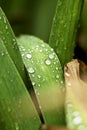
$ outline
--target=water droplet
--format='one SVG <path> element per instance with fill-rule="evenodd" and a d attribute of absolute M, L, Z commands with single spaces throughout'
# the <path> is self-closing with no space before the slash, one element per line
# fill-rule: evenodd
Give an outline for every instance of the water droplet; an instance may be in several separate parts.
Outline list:
<path fill-rule="evenodd" d="M 59 79 L 59 75 L 57 73 L 56 78 Z"/>
<path fill-rule="evenodd" d="M 45 47 L 45 44 L 40 45 L 43 47 Z"/>
<path fill-rule="evenodd" d="M 52 47 L 51 49 L 52 53 L 54 50 Z"/>
<path fill-rule="evenodd" d="M 75 111 L 72 113 L 74 117 L 79 116 L 79 112 L 77 111 Z"/>
<path fill-rule="evenodd" d="M 37 48 L 40 46 L 36 45 L 36 49 Z"/>
<path fill-rule="evenodd" d="M 46 65 L 50 65 L 51 63 L 51 61 L 47 59 L 46 62 L 45 60 Z"/>
<path fill-rule="evenodd" d="M 32 55 L 28 53 L 26 56 L 28 59 L 31 59 Z"/>
<path fill-rule="evenodd" d="M 34 73 L 33 75 L 32 73 L 32 77 L 35 77 Z"/>
<path fill-rule="evenodd" d="M 15 126 L 16 130 L 19 130 L 19 127 L 18 123 L 15 123 Z"/>
<path fill-rule="evenodd" d="M 56 67 L 56 70 L 58 70 L 58 67 Z"/>
<path fill-rule="evenodd" d="M 22 48 L 22 51 L 25 51 L 25 48 Z"/>
<path fill-rule="evenodd" d="M 32 67 L 29 67 L 28 70 L 29 73 L 33 74 L 35 71 Z"/>
<path fill-rule="evenodd" d="M 42 52 L 42 50 L 39 51 Z"/>
<path fill-rule="evenodd" d="M 49 58 L 52 59 L 54 58 L 54 54 L 52 53 L 53 54 L 49 54 Z"/>
<path fill-rule="evenodd" d="M 6 19 L 7 18 L 3 17 L 4 23 L 6 23 Z"/>
<path fill-rule="evenodd" d="M 32 85 L 35 86 L 35 82 L 32 82 Z"/>
<path fill-rule="evenodd" d="M 17 41 L 13 38 L 13 40 L 12 38 L 13 42 Z"/>
<path fill-rule="evenodd" d="M 42 85 L 38 84 L 38 88 L 39 87 Z"/>
<path fill-rule="evenodd" d="M 24 55 L 22 52 L 21 56 L 23 57 Z"/>
<path fill-rule="evenodd" d="M 73 124 L 79 125 L 78 124 L 82 123 L 82 118 L 79 116 L 75 117 L 73 120 Z"/>
<path fill-rule="evenodd" d="M 2 19 L 0 16 L 0 21 Z"/>
<path fill-rule="evenodd" d="M 31 62 L 34 63 L 33 59 Z"/>
<path fill-rule="evenodd" d="M 63 81 L 61 81 L 61 84 L 63 84 Z"/>
<path fill-rule="evenodd" d="M 45 48 L 46 52 L 48 51 L 47 47 L 46 50 Z"/>
<path fill-rule="evenodd" d="M 39 80 L 41 77 L 39 74 L 38 76 Z"/>
<path fill-rule="evenodd" d="M 70 88 L 72 84 L 69 82 L 67 84 Z"/>
<path fill-rule="evenodd" d="M 70 77 L 70 74 L 66 72 L 65 71 L 65 76 Z"/>
<path fill-rule="evenodd" d="M 3 56 L 6 54 L 3 52 L 0 54 Z"/>
<path fill-rule="evenodd" d="M 8 27 L 7 24 L 5 28 L 6 28 L 7 31 Z"/>

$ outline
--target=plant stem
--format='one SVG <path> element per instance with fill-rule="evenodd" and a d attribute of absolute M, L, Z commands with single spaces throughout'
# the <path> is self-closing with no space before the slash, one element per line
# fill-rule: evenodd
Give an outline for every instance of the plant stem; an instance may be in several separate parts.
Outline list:
<path fill-rule="evenodd" d="M 78 27 L 78 23 L 80 18 L 80 15 L 82 7 L 84 0 L 58 0 L 57 6 L 55 14 L 53 21 L 53 23 L 50 36 L 49 41 L 50 46 L 54 48 L 55 51 L 59 57 L 62 67 L 64 66 L 64 64 L 71 60 L 73 58 L 75 45 L 76 36 Z"/>

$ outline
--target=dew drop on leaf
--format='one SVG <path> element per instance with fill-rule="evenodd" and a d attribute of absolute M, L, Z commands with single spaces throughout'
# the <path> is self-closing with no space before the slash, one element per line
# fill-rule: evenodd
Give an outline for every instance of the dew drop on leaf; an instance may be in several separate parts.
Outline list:
<path fill-rule="evenodd" d="M 74 117 L 79 116 L 79 112 L 77 111 L 75 111 L 72 113 Z"/>
<path fill-rule="evenodd" d="M 29 53 L 25 56 L 29 59 L 31 59 L 32 55 Z"/>
<path fill-rule="evenodd" d="M 53 54 L 49 54 L 49 58 L 52 59 L 54 58 L 54 54 L 52 53 Z"/>
<path fill-rule="evenodd" d="M 19 126 L 18 123 L 15 123 L 15 127 L 16 129 L 14 130 L 19 130 Z"/>
<path fill-rule="evenodd" d="M 56 67 L 56 70 L 58 70 L 58 67 Z"/>
<path fill-rule="evenodd" d="M 39 51 L 42 52 L 42 50 Z"/>
<path fill-rule="evenodd" d="M 37 76 L 40 80 L 41 76 L 40 75 Z"/>
<path fill-rule="evenodd" d="M 39 87 L 42 85 L 38 84 Z"/>
<path fill-rule="evenodd" d="M 24 54 L 24 53 L 22 53 L 21 55 L 23 58 Z"/>
<path fill-rule="evenodd" d="M 7 31 L 8 27 L 7 24 L 5 28 L 6 28 Z"/>
<path fill-rule="evenodd" d="M 63 84 L 63 81 L 61 81 L 61 84 Z"/>
<path fill-rule="evenodd" d="M 3 56 L 6 54 L 3 52 L 0 54 Z"/>
<path fill-rule="evenodd" d="M 45 47 L 45 45 L 43 44 L 40 46 Z"/>
<path fill-rule="evenodd" d="M 32 85 L 35 86 L 35 82 L 32 82 Z"/>
<path fill-rule="evenodd" d="M 69 82 L 67 84 L 70 88 L 72 84 Z"/>
<path fill-rule="evenodd" d="M 4 21 L 5 25 L 6 24 L 6 20 L 5 17 L 3 17 Z"/>
<path fill-rule="evenodd" d="M 73 120 L 73 124 L 79 125 L 78 124 L 82 123 L 82 118 L 79 116 L 75 117 Z"/>
<path fill-rule="evenodd" d="M 31 67 L 29 67 L 28 70 L 29 73 L 32 74 L 36 71 Z"/>
<path fill-rule="evenodd" d="M 56 78 L 59 79 L 59 75 L 57 73 Z"/>
<path fill-rule="evenodd" d="M 70 74 L 66 72 L 65 71 L 65 76 L 70 77 Z"/>
<path fill-rule="evenodd" d="M 51 63 L 52 62 L 48 59 L 45 61 L 46 65 L 50 65 Z"/>

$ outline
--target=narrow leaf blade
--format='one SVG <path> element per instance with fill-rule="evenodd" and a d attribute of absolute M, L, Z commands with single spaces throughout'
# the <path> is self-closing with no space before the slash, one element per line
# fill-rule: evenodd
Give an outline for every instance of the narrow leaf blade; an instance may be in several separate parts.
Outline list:
<path fill-rule="evenodd" d="M 0 37 L 3 42 L 3 43 L 5 46 L 9 54 L 18 70 L 21 76 L 25 83 L 26 85 L 26 78 L 25 74 L 24 67 L 20 53 L 18 48 L 16 39 L 14 34 L 8 21 L 2 9 L 1 8 L 0 6 Z"/>
<path fill-rule="evenodd" d="M 0 39 L 0 73 L 0 130 L 38 130 L 40 125 L 40 121 L 34 106 L 32 101 L 30 97 L 28 92 L 27 91 L 23 82 L 16 68 L 7 51 L 5 46 L 4 45 L 3 41 Z"/>
<path fill-rule="evenodd" d="M 49 44 L 53 49 L 54 47 L 54 49 L 58 56 L 62 66 L 64 69 L 64 65 L 71 60 L 72 60 L 73 56 L 74 56 L 74 52 L 76 36 L 78 27 L 78 23 L 80 18 L 80 14 L 82 6 L 82 4 L 84 0 L 58 0 L 57 6 L 53 21 L 51 32 L 49 40 Z"/>

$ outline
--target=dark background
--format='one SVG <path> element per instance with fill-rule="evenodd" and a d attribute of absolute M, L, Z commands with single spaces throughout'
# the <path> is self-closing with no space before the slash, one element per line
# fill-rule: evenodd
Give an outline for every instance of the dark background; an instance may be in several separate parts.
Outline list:
<path fill-rule="evenodd" d="M 5 13 L 9 21 L 16 36 L 20 36 L 22 34 L 27 34 L 36 36 L 40 38 L 46 42 L 48 42 L 51 29 L 53 18 L 55 12 L 57 1 L 58 0 L 0 0 L 0 5 Z M 83 10 L 81 15 L 80 24 L 80 28 L 78 32 L 78 35 L 76 43 L 75 54 L 74 58 L 77 58 L 84 61 L 86 64 L 87 62 L 87 4 L 87 0 L 85 0 L 85 5 L 84 3 Z"/>
<path fill-rule="evenodd" d="M 19 36 L 21 34 L 27 34 L 34 35 L 42 39 L 47 42 L 48 42 L 50 32 L 53 18 L 57 2 L 57 0 L 0 0 L 0 5 L 3 9 L 8 19 L 9 20 L 12 27 L 16 36 Z"/>

